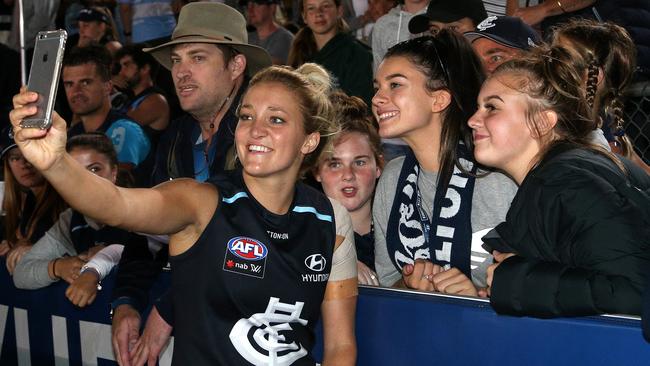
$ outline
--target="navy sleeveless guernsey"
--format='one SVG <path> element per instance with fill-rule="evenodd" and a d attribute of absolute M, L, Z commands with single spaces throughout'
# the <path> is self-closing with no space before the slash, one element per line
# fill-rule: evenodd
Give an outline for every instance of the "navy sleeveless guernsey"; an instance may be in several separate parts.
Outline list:
<path fill-rule="evenodd" d="M 286 215 L 275 215 L 260 205 L 246 189 L 240 171 L 223 174 L 210 180 L 219 190 L 219 204 L 211 220 L 193 247 L 178 256 L 170 257 L 172 268 L 172 285 L 175 331 L 173 365 L 315 365 L 310 353 L 314 344 L 314 328 L 320 316 L 320 309 L 329 276 L 336 237 L 333 209 L 328 199 L 321 193 L 301 183 L 296 187 L 293 204 Z"/>

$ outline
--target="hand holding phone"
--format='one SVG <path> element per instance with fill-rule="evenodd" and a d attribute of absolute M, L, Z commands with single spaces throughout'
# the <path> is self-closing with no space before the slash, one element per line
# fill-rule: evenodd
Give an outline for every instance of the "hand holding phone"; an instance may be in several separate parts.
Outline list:
<path fill-rule="evenodd" d="M 48 129 L 52 123 L 52 115 L 59 79 L 67 35 L 66 30 L 39 32 L 37 35 L 27 88 L 30 91 L 38 93 L 38 99 L 35 104 L 37 107 L 37 113 L 21 121 L 20 125 L 24 128 L 33 128 Z"/>

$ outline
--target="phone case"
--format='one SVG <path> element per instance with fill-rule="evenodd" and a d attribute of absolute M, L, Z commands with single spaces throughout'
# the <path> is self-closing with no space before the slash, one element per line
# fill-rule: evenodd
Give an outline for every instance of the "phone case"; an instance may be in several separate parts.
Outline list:
<path fill-rule="evenodd" d="M 67 35 L 66 30 L 57 30 L 55 31 L 49 31 L 39 32 L 37 36 L 34 51 L 27 88 L 30 91 L 38 93 L 39 98 L 36 104 L 38 108 L 37 113 L 29 118 L 25 119 L 21 122 L 21 127 L 26 128 L 35 128 L 46 129 L 50 127 L 52 122 L 52 113 L 56 97 Z"/>

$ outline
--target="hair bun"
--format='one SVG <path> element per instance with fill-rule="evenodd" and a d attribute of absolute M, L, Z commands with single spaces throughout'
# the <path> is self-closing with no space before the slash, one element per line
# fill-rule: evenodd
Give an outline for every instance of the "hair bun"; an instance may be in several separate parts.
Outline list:
<path fill-rule="evenodd" d="M 296 72 L 300 74 L 314 87 L 316 92 L 323 93 L 327 95 L 331 94 L 333 87 L 332 78 L 326 69 L 319 65 L 315 63 L 305 63 L 295 70 Z"/>
<path fill-rule="evenodd" d="M 337 90 L 331 93 L 330 99 L 332 103 L 337 111 L 337 113 L 351 119 L 362 119 L 368 117 L 368 107 L 362 99 L 356 96 L 350 96 L 341 90 Z"/>

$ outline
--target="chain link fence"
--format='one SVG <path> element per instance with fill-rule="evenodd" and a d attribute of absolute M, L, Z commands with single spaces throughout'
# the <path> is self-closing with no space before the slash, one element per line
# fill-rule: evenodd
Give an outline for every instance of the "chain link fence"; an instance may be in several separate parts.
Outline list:
<path fill-rule="evenodd" d="M 636 151 L 639 155 L 646 163 L 650 163 L 650 80 L 633 84 L 626 92 L 627 99 L 625 105 L 626 122 L 625 131 L 626 135 L 631 139 Z"/>

